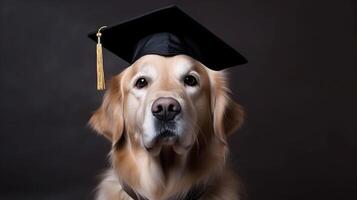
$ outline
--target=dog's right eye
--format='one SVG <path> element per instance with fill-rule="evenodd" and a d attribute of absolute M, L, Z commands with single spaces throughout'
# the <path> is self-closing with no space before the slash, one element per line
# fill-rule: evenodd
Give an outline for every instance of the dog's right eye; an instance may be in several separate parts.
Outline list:
<path fill-rule="evenodd" d="M 135 84 L 135 87 L 139 89 L 146 87 L 148 84 L 147 80 L 144 78 L 142 77 L 138 79 Z"/>

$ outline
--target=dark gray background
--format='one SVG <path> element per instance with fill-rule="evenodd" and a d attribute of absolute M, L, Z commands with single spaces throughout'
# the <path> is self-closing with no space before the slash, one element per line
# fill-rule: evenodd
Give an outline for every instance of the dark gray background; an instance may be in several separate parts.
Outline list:
<path fill-rule="evenodd" d="M 108 166 L 106 155 L 111 145 L 103 138 L 94 134 L 86 125 L 91 114 L 101 102 L 102 93 L 95 91 L 95 44 L 86 37 L 87 32 L 95 30 L 101 25 L 114 25 L 123 20 L 172 3 L 176 4 L 247 57 L 250 62 L 246 65 L 230 69 L 231 75 L 231 84 L 234 95 L 247 110 L 247 118 L 244 128 L 231 138 L 231 157 L 246 186 L 249 200 L 356 199 L 357 185 L 356 87 L 357 47 L 357 13 L 355 0 L 293 0 L 260 0 L 214 1 L 210 0 L 180 1 L 80 1 L 0 0 L 0 59 L 0 199 L 91 199 L 100 173 Z M 119 73 L 127 64 L 105 50 L 105 66 L 107 77 Z"/>

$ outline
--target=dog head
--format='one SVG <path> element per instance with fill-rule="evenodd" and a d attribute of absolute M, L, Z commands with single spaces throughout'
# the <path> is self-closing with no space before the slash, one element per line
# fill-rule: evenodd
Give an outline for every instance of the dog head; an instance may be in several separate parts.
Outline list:
<path fill-rule="evenodd" d="M 189 151 L 200 138 L 213 138 L 225 145 L 227 136 L 240 127 L 243 121 L 243 112 L 241 106 L 230 99 L 224 72 L 211 70 L 189 56 L 181 55 L 170 57 L 165 57 L 157 55 L 146 55 L 139 59 L 131 66 L 118 75 L 112 78 L 109 88 L 106 93 L 102 104 L 90 119 L 90 123 L 93 128 L 112 142 L 114 147 L 119 148 L 126 146 L 141 148 L 153 155 L 158 155 L 163 147 L 170 147 L 179 155 Z"/>

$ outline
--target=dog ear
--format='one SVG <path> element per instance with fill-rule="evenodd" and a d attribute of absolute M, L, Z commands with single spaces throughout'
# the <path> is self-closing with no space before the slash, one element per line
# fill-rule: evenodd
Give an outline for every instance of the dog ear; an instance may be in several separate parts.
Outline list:
<path fill-rule="evenodd" d="M 95 112 L 90 119 L 89 122 L 90 125 L 95 131 L 104 136 L 111 141 L 112 141 L 113 145 L 122 137 L 124 129 L 123 104 L 124 100 L 123 91 L 121 87 L 121 74 L 116 76 L 111 79 L 109 87 L 104 96 L 102 104 Z"/>
<path fill-rule="evenodd" d="M 244 119 L 244 112 L 242 107 L 236 102 L 229 97 L 230 93 L 227 84 L 225 73 L 221 71 L 210 71 L 210 77 L 212 90 L 211 91 L 211 106 L 213 118 L 213 125 L 214 131 L 219 140 L 225 144 L 227 137 L 231 135 L 231 134 L 242 126 Z"/>

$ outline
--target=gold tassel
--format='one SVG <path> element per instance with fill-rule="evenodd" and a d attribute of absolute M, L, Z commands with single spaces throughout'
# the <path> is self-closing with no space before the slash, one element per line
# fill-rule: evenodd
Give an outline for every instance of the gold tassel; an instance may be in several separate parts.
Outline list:
<path fill-rule="evenodd" d="M 105 80 L 104 76 L 103 61 L 103 56 L 101 40 L 100 41 L 102 34 L 99 32 L 104 28 L 106 28 L 106 26 L 100 27 L 96 35 L 97 37 L 96 54 L 97 52 L 97 90 L 104 90 L 105 88 Z"/>

